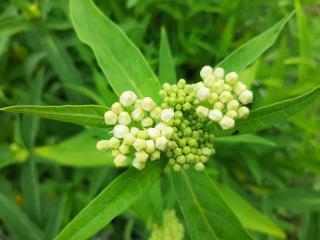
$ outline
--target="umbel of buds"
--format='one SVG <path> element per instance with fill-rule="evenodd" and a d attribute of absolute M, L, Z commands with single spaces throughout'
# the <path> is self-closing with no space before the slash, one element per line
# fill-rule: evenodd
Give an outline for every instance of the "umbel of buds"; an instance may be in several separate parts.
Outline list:
<path fill-rule="evenodd" d="M 146 97 L 139 99 L 133 91 L 126 91 L 121 94 L 119 101 L 114 103 L 104 115 L 106 125 L 114 127 L 110 132 L 111 137 L 107 140 L 100 140 L 97 144 L 97 149 L 103 152 L 111 150 L 114 163 L 117 167 L 123 167 L 129 164 L 141 171 L 147 162 L 159 159 L 162 151 L 167 157 L 174 170 L 187 169 L 192 166 L 199 171 L 205 169 L 205 164 L 215 152 L 214 145 L 214 134 L 210 127 L 210 123 L 217 124 L 223 130 L 232 129 L 235 125 L 235 120 L 247 118 L 249 114 L 249 109 L 246 105 L 253 101 L 253 93 L 247 89 L 246 85 L 239 81 L 237 73 L 231 72 L 226 74 L 222 68 L 218 67 L 214 69 L 209 66 L 205 66 L 200 70 L 201 81 L 195 84 L 187 84 L 184 79 L 180 79 L 177 84 L 172 85 L 165 83 L 159 93 L 162 101 L 158 107 L 152 98 Z"/>

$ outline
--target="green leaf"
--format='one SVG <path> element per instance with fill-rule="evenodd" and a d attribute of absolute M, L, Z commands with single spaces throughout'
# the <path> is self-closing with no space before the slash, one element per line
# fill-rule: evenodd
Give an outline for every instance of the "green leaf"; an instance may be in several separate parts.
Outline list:
<path fill-rule="evenodd" d="M 17 163 L 21 162 L 16 156 L 14 152 L 12 150 L 9 145 L 3 144 L 4 145 L 0 145 L 0 169 L 7 166 Z M 20 154 L 18 153 L 16 152 L 16 154 Z"/>
<path fill-rule="evenodd" d="M 34 149 L 34 153 L 38 156 L 42 157 L 48 160 L 58 163 L 62 165 L 76 167 L 82 167 L 109 166 L 113 166 L 112 160 L 111 151 L 105 153 L 97 152 L 96 147 L 97 139 L 89 132 L 84 132 L 73 137 L 59 144 L 51 146 L 46 146 L 38 147 Z"/>
<path fill-rule="evenodd" d="M 4 195 L 0 192 L 0 218 L 7 228 L 11 235 L 15 237 L 15 239 L 36 240 L 42 240 L 42 233 L 34 223 L 21 211 L 17 205 L 12 202 Z"/>
<path fill-rule="evenodd" d="M 203 172 L 199 173 L 194 170 L 189 170 L 188 172 L 174 173 L 171 176 L 171 180 L 174 186 L 179 204 L 184 217 L 187 228 L 191 239 L 196 240 L 204 240 L 208 239 L 213 240 L 223 239 L 234 240 L 246 240 L 251 239 L 235 215 L 224 201 L 212 180 Z"/>
<path fill-rule="evenodd" d="M 263 233 L 271 235 L 276 237 L 285 238 L 284 232 L 280 229 L 267 217 L 257 210 L 248 202 L 234 191 L 230 188 L 226 186 L 219 185 L 218 187 L 220 192 L 228 205 L 232 210 L 238 218 L 245 228 Z"/>
<path fill-rule="evenodd" d="M 137 47 L 133 44 L 122 30 L 102 13 L 94 4 L 91 0 L 70 0 L 70 13 L 72 22 L 76 32 L 81 41 L 90 46 L 95 54 L 99 65 L 106 76 L 111 86 L 118 96 L 125 90 L 132 90 L 140 96 L 149 96 L 159 101 L 158 91 L 160 90 L 160 85 L 158 79 Z"/>
<path fill-rule="evenodd" d="M 243 134 L 241 135 L 229 136 L 223 137 L 219 137 L 214 140 L 218 143 L 242 143 L 257 144 L 264 145 L 272 147 L 276 147 L 276 144 L 272 141 L 262 137 L 251 134 Z"/>
<path fill-rule="evenodd" d="M 320 85 L 312 90 L 304 94 L 294 98 L 282 101 L 266 106 L 256 109 L 250 112 L 250 114 L 248 118 L 244 120 L 239 120 L 236 124 L 236 129 L 241 134 L 258 131 L 269 127 L 286 119 L 297 112 L 302 110 L 317 99 L 320 95 Z"/>
<path fill-rule="evenodd" d="M 18 106 L 13 106 L 2 108 L 0 108 L 0 111 L 12 112 L 17 113 L 23 113 L 28 114 L 39 117 L 55 120 L 73 123 L 75 124 L 92 126 L 99 127 L 106 127 L 104 120 L 104 113 L 108 108 L 103 106 L 97 105 L 75 105 L 53 106 L 43 106 L 23 105 Z"/>
<path fill-rule="evenodd" d="M 175 67 L 170 48 L 165 28 L 162 28 L 161 31 L 160 49 L 159 52 L 159 79 L 162 84 L 165 83 L 174 84 L 177 82 L 175 70 Z"/>
<path fill-rule="evenodd" d="M 119 176 L 109 185 L 94 199 L 65 227 L 55 239 L 56 240 L 77 240 L 88 239 L 108 224 L 112 219 L 120 214 L 143 195 L 147 190 L 151 188 L 153 184 L 159 177 L 167 161 L 162 160 L 148 164 L 143 171 L 139 171 L 133 168 L 131 168 Z"/>
<path fill-rule="evenodd" d="M 227 72 L 234 71 L 238 72 L 246 67 L 252 63 L 262 55 L 266 50 L 272 46 L 286 23 L 287 23 L 294 13 L 294 12 L 285 17 L 270 28 L 256 37 L 252 39 L 233 52 L 228 56 L 221 62 L 220 61 L 219 66 L 223 67 Z"/>

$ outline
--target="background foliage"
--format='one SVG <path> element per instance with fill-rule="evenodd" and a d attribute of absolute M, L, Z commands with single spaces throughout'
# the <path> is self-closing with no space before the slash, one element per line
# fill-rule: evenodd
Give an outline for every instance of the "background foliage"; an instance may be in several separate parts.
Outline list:
<path fill-rule="evenodd" d="M 254 90 L 256 99 L 253 107 L 262 106 L 299 95 L 320 84 L 319 62 L 320 58 L 320 5 L 314 1 L 261 1 L 240 0 L 236 1 L 152 1 L 143 0 L 107 1 L 94 1 L 102 11 L 122 28 L 147 58 L 153 70 L 158 71 L 161 28 L 165 27 L 175 64 L 177 75 L 191 82 L 198 81 L 200 67 L 207 64 L 214 65 L 250 39 L 268 28 L 295 9 L 295 16 L 289 21 L 274 45 L 258 60 L 240 73 L 241 79 Z M 114 169 L 109 157 L 96 152 L 93 136 L 104 136 L 108 133 L 92 127 L 85 128 L 71 124 L 1 113 L 0 158 L 0 239 L 51 239 L 95 196 L 122 171 Z M 320 135 L 320 104 L 317 100 L 303 111 L 267 130 L 260 131 L 258 139 L 251 135 L 243 140 L 240 135 L 231 140 L 222 138 L 216 143 L 217 153 L 206 174 L 219 182 L 218 189 L 228 201 L 229 207 L 233 210 L 254 239 L 320 239 L 320 177 Z M 56 105 L 75 104 L 97 104 L 109 106 L 116 98 L 99 67 L 91 50 L 78 40 L 70 20 L 67 0 L 41 1 L 13 0 L 0 2 L 0 107 L 22 104 Z M 158 196 L 159 182 L 139 200 L 96 235 L 95 239 L 147 239 L 155 222 L 161 222 L 162 208 L 175 208 L 181 221 L 188 203 L 183 201 L 182 208 L 177 207 L 172 179 L 176 182 L 188 181 L 189 175 L 173 176 L 165 174 L 161 182 L 163 198 Z M 204 199 L 204 204 L 214 204 L 214 200 Z M 198 190 L 197 196 L 205 196 L 205 191 Z M 159 72 L 160 79 L 168 73 Z"/>

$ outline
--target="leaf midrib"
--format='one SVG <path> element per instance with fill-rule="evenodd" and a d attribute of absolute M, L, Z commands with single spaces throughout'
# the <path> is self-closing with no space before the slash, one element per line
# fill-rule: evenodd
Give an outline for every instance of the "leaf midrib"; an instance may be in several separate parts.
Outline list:
<path fill-rule="evenodd" d="M 210 231 L 216 239 L 219 239 L 214 230 L 211 226 L 207 218 L 204 213 L 203 214 L 202 208 L 200 204 L 197 199 L 196 194 L 195 194 L 191 184 L 190 183 L 188 177 L 187 177 L 185 172 L 183 172 L 182 175 L 186 182 L 191 194 L 193 201 L 198 209 L 199 209 L 199 211 L 204 220 Z"/>

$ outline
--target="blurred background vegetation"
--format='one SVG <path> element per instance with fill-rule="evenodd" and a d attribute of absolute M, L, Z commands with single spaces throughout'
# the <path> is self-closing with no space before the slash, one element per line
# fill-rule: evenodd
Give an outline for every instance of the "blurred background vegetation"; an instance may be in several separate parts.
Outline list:
<path fill-rule="evenodd" d="M 111 1 L 97 0 L 96 3 L 102 11 L 118 24 L 141 50 L 157 73 L 161 27 L 166 28 L 176 66 L 177 76 L 190 82 L 199 81 L 199 71 L 203 65 L 215 65 L 235 49 L 264 30 L 295 9 L 296 13 L 285 28 L 274 46 L 260 59 L 240 74 L 242 80 L 255 90 L 255 106 L 261 106 L 292 97 L 307 91 L 320 83 L 320 2 L 315 0 L 254 0 L 173 0 L 127 0 Z M 49 148 L 69 138 L 84 129 L 70 124 L 10 114 L 0 113 L 0 239 L 21 239 L 21 235 L 26 228 L 44 232 L 45 239 L 50 239 L 120 171 L 113 168 L 102 166 L 86 168 L 75 167 L 77 159 L 73 152 L 87 156 L 88 163 L 95 155 L 93 146 L 81 141 L 58 148 Z M 79 41 L 71 25 L 68 14 L 68 0 L 40 0 L 36 1 L 20 0 L 0 1 L 0 107 L 21 104 L 59 105 L 66 104 L 99 104 L 109 106 L 115 98 L 98 66 L 90 49 Z M 259 134 L 275 142 L 276 148 L 249 144 L 217 144 L 218 153 L 212 163 L 212 175 L 229 185 L 271 219 L 287 233 L 287 239 L 320 239 L 320 103 L 316 102 L 287 121 Z M 150 222 L 138 205 L 116 219 L 95 238 L 98 239 L 145 239 L 150 233 Z M 270 237 L 256 234 L 256 239 L 277 239 Z M 169 197 L 166 201 L 174 206 Z M 91 155 L 86 155 L 91 146 Z M 25 218 L 32 219 L 31 224 Z"/>

